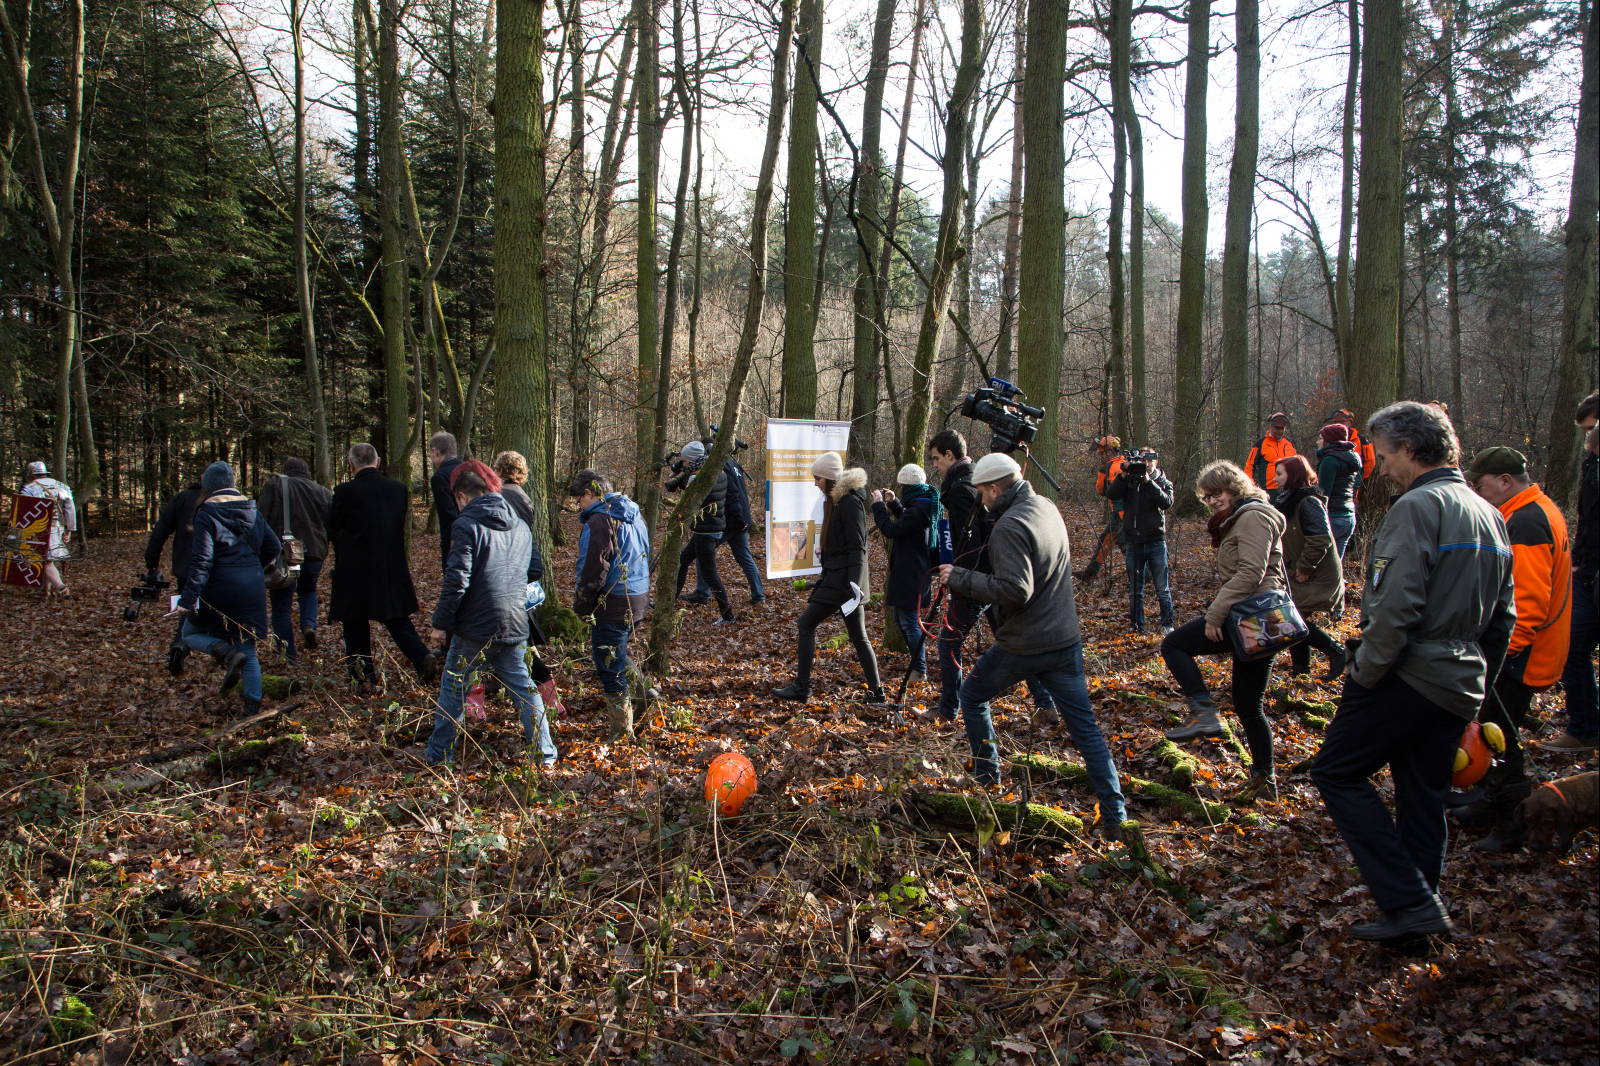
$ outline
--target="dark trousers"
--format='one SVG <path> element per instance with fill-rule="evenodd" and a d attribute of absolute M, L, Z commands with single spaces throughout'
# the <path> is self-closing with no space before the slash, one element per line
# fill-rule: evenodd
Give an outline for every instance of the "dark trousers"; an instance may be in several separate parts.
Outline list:
<path fill-rule="evenodd" d="M 1263 708 L 1263 699 L 1270 677 L 1272 658 L 1246 661 L 1232 659 L 1232 678 L 1231 693 L 1235 713 L 1243 726 L 1249 745 L 1254 773 L 1272 776 L 1274 763 L 1272 729 Z M 1226 641 L 1212 641 L 1205 634 L 1205 620 L 1203 616 L 1175 629 L 1162 640 L 1161 651 L 1166 665 L 1186 697 L 1211 697 L 1195 657 L 1199 655 L 1227 655 L 1232 658 L 1232 645 Z"/>
<path fill-rule="evenodd" d="M 1167 543 L 1163 540 L 1149 543 L 1129 543 L 1126 556 L 1130 603 L 1130 623 L 1140 630 L 1145 624 L 1144 601 L 1144 585 L 1147 573 L 1153 586 L 1160 610 L 1160 625 L 1164 627 L 1173 626 L 1174 612 L 1169 586 L 1169 560 Z"/>
<path fill-rule="evenodd" d="M 745 576 L 749 589 L 751 603 L 759 604 L 765 602 L 765 593 L 760 571 L 751 549 L 748 530 L 733 532 L 725 532 L 720 543 L 726 544 L 735 563 Z M 709 588 L 703 571 L 699 571 L 694 596 L 702 600 L 709 597 Z"/>
<path fill-rule="evenodd" d="M 1429 701 L 1393 675 L 1371 691 L 1346 678 L 1340 709 L 1329 726 L 1310 773 L 1331 817 L 1352 854 L 1378 908 L 1388 911 L 1423 904 L 1440 884 L 1447 838 L 1445 803 L 1451 784 L 1453 762 L 1465 722 Z M 1392 816 L 1369 777 L 1388 765 L 1395 790 L 1395 811 Z"/>
<path fill-rule="evenodd" d="M 959 693 L 963 683 L 962 646 L 982 611 L 960 596 L 952 594 L 946 599 L 947 607 L 940 627 L 937 647 L 941 685 L 939 712 L 945 719 L 955 719 L 959 706 Z M 1037 708 L 1042 709 L 1056 706 L 1050 690 L 1030 675 L 1025 682 Z"/>
<path fill-rule="evenodd" d="M 370 622 L 363 620 L 343 622 L 343 632 L 346 656 L 350 677 L 359 680 L 373 680 L 376 676 L 373 655 Z M 428 650 L 418 634 L 409 615 L 381 621 L 398 649 L 419 670 L 428 655 Z"/>
<path fill-rule="evenodd" d="M 1480 721 L 1498 724 L 1504 734 L 1506 747 L 1496 778 L 1501 784 L 1515 786 L 1525 779 L 1525 753 L 1520 737 L 1520 728 L 1531 709 L 1532 701 L 1538 690 L 1521 681 L 1528 657 L 1528 649 L 1506 658 L 1493 687 L 1493 695 L 1484 702 L 1479 717 Z"/>
<path fill-rule="evenodd" d="M 1567 733 L 1575 737 L 1587 739 L 1600 734 L 1600 690 L 1596 687 L 1595 652 L 1600 643 L 1600 613 L 1597 609 L 1594 591 L 1575 578 L 1572 583 L 1571 638 L 1568 657 L 1561 678 L 1568 721 Z"/>
<path fill-rule="evenodd" d="M 801 687 L 808 687 L 815 654 L 815 634 L 819 623 L 839 612 L 839 605 L 810 603 L 797 620 L 798 640 L 798 656 L 797 679 Z M 877 689 L 881 684 L 875 653 L 865 631 L 865 608 L 859 605 L 854 612 L 844 617 L 844 624 L 870 688 Z"/>
<path fill-rule="evenodd" d="M 317 586 L 323 563 L 321 559 L 307 559 L 302 564 L 299 577 L 293 589 L 269 589 L 272 631 L 277 639 L 284 647 L 288 661 L 296 662 L 296 647 L 294 637 L 293 608 L 297 598 L 299 603 L 300 629 L 316 629 L 318 625 L 319 604 Z"/>
<path fill-rule="evenodd" d="M 723 616 L 728 617 L 732 615 L 731 601 L 716 569 L 715 556 L 718 539 L 708 534 L 693 534 L 680 551 L 676 594 L 681 596 L 689 572 L 688 568 L 691 561 L 696 563 L 700 577 L 707 585 Z"/>
<path fill-rule="evenodd" d="M 1308 673 L 1310 669 L 1311 651 L 1315 649 L 1325 655 L 1331 663 L 1341 649 L 1328 634 L 1307 618 L 1308 635 L 1306 639 L 1290 647 L 1289 652 L 1294 673 L 1301 674 Z"/>

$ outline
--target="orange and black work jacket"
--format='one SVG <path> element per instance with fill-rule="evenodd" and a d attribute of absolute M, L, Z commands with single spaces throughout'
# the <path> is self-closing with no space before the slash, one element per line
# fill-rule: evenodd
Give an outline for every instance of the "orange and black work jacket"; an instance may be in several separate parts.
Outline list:
<path fill-rule="evenodd" d="M 1099 496 L 1106 497 L 1111 484 L 1120 476 L 1125 459 L 1120 453 L 1097 471 L 1096 482 L 1096 491 Z M 1124 509 L 1124 503 L 1122 499 L 1108 499 L 1112 510 L 1118 517 L 1122 516 Z"/>
<path fill-rule="evenodd" d="M 1362 440 L 1358 432 L 1351 426 L 1348 436 L 1350 441 L 1355 446 L 1356 452 L 1362 463 L 1362 473 L 1363 483 L 1370 482 L 1376 468 L 1375 450 L 1370 442 Z"/>
<path fill-rule="evenodd" d="M 1570 643 L 1571 579 L 1570 545 L 1565 520 L 1559 508 L 1534 484 L 1499 506 L 1513 550 L 1516 620 L 1507 653 L 1507 669 L 1518 654 L 1526 653 L 1521 682 L 1535 688 L 1547 688 L 1561 678 Z"/>
<path fill-rule="evenodd" d="M 1250 452 L 1246 466 L 1246 471 L 1256 484 L 1270 491 L 1278 489 L 1276 466 L 1277 461 L 1298 454 L 1293 444 L 1286 436 L 1280 440 L 1275 440 L 1269 433 Z"/>

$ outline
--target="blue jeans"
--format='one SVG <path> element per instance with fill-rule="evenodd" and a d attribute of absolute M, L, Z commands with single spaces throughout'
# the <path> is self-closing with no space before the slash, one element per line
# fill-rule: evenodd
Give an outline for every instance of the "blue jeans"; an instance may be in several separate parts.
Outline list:
<path fill-rule="evenodd" d="M 1329 517 L 1330 530 L 1334 539 L 1340 559 L 1344 558 L 1349 543 L 1353 536 L 1357 521 L 1354 513 L 1329 510 Z"/>
<path fill-rule="evenodd" d="M 749 530 L 737 532 L 725 532 L 721 539 L 729 548 L 733 559 L 746 578 L 752 604 L 766 601 L 760 570 L 754 559 L 749 540 Z M 710 592 L 704 573 L 697 566 L 697 583 L 693 594 L 696 599 L 707 599 Z"/>
<path fill-rule="evenodd" d="M 941 693 L 938 713 L 947 720 L 955 719 L 959 704 L 959 692 L 963 682 L 961 648 L 976 620 L 976 609 L 960 596 L 950 595 L 945 616 L 940 624 L 937 651 L 940 669 Z M 1025 682 L 1037 708 L 1043 709 L 1055 706 L 1049 690 L 1030 675 Z"/>
<path fill-rule="evenodd" d="M 628 689 L 629 664 L 627 648 L 631 628 L 626 622 L 605 622 L 595 621 L 591 631 L 591 645 L 593 661 L 604 691 L 608 694 L 625 693 Z"/>
<path fill-rule="evenodd" d="M 999 782 L 998 750 L 988 701 L 1028 677 L 1037 678 L 1052 695 L 1074 742 L 1083 757 L 1085 767 L 1101 804 L 1101 818 L 1117 825 L 1125 818 L 1125 807 L 1112 757 L 1092 710 L 1084 674 L 1082 644 L 1078 643 L 1059 650 L 1031 656 L 1013 655 L 996 646 L 985 652 L 960 688 L 960 706 L 978 780 L 991 784 Z"/>
<path fill-rule="evenodd" d="M 242 636 L 240 640 L 235 641 L 206 632 L 195 625 L 192 617 L 185 617 L 180 630 L 184 641 L 191 649 L 218 657 L 224 657 L 236 651 L 243 651 L 247 657 L 241 676 L 242 695 L 246 699 L 253 699 L 259 703 L 263 694 L 261 673 L 254 636 Z"/>
<path fill-rule="evenodd" d="M 525 643 L 493 642 L 482 644 L 453 638 L 449 647 L 432 731 L 424 757 L 431 763 L 441 763 L 452 755 L 467 693 L 477 674 L 492 672 L 502 683 L 519 712 L 525 741 L 537 745 L 542 764 L 548 767 L 555 762 L 556 754 L 543 704 L 527 673 Z"/>
<path fill-rule="evenodd" d="M 324 561 L 307 559 L 302 564 L 299 579 L 293 589 L 269 589 L 271 609 L 271 627 L 274 634 L 286 649 L 286 656 L 289 662 L 297 661 L 292 618 L 294 602 L 298 595 L 301 629 L 317 629 L 319 606 L 317 583 Z"/>
<path fill-rule="evenodd" d="M 1130 620 L 1134 627 L 1141 628 L 1145 625 L 1144 604 L 1145 572 L 1149 574 L 1160 608 L 1160 625 L 1167 628 L 1173 625 L 1174 615 L 1169 586 L 1169 568 L 1167 543 L 1163 541 L 1144 544 L 1129 544 L 1127 556 L 1127 570 L 1130 592 Z"/>
<path fill-rule="evenodd" d="M 1569 724 L 1567 731 L 1571 736 L 1588 739 L 1600 734 L 1600 714 L 1594 658 L 1596 649 L 1600 642 L 1600 615 L 1593 590 L 1574 579 L 1572 585 L 1572 600 L 1569 653 L 1561 678 Z"/>
<path fill-rule="evenodd" d="M 894 611 L 897 624 L 910 650 L 912 661 L 911 667 L 914 672 L 926 674 L 926 638 L 921 628 L 920 618 L 915 609 L 895 607 Z"/>

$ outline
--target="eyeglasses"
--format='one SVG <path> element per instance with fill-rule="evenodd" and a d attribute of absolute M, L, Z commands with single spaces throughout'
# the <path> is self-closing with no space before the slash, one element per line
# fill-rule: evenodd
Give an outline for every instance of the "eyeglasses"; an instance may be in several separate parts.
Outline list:
<path fill-rule="evenodd" d="M 1226 490 L 1212 493 L 1202 493 L 1201 496 L 1202 501 L 1209 502 L 1213 500 L 1223 499 L 1226 495 Z"/>

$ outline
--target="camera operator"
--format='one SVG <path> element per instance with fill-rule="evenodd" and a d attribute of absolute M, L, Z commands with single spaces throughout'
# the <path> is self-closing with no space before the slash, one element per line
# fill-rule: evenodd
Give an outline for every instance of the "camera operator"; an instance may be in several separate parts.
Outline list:
<path fill-rule="evenodd" d="M 1093 445 L 1101 464 L 1096 473 L 1096 494 L 1107 498 L 1105 523 L 1088 563 L 1077 577 L 1084 581 L 1093 581 L 1114 544 L 1127 557 L 1127 544 L 1123 528 L 1124 518 L 1123 507 L 1118 500 L 1110 499 L 1108 495 L 1110 487 L 1120 473 L 1127 456 L 1122 452 L 1120 438 L 1105 435 Z"/>
<path fill-rule="evenodd" d="M 749 446 L 735 439 L 735 455 L 730 455 L 723 468 L 727 478 L 726 519 L 722 540 L 728 547 L 733 560 L 745 576 L 750 594 L 750 603 L 755 606 L 765 605 L 766 599 L 760 569 L 753 556 L 750 544 L 750 532 L 754 525 L 749 496 L 749 476 L 735 456 L 738 450 Z M 693 594 L 684 598 L 684 603 L 711 603 L 710 589 L 704 574 L 696 564 L 697 582 Z M 700 443 L 709 451 L 714 438 L 702 438 Z M 714 426 L 710 428 L 715 435 L 719 428 Z"/>
<path fill-rule="evenodd" d="M 1173 630 L 1174 615 L 1169 586 L 1169 561 L 1165 533 L 1165 512 L 1174 504 L 1174 488 L 1158 468 L 1158 453 L 1146 447 L 1134 458 L 1126 459 L 1105 492 L 1108 499 L 1123 504 L 1123 531 L 1127 546 L 1127 568 L 1130 602 L 1130 622 L 1134 633 L 1143 633 L 1145 620 L 1143 598 L 1145 575 L 1147 570 L 1160 606 L 1160 631 L 1163 637 Z"/>
<path fill-rule="evenodd" d="M 943 476 L 939 493 L 941 508 L 948 517 L 955 563 L 986 573 L 989 561 L 982 551 L 990 529 L 973 482 L 974 459 L 967 455 L 967 441 L 958 431 L 946 429 L 931 438 L 926 448 L 931 466 Z M 959 705 L 958 693 L 963 682 L 961 647 L 984 609 L 983 602 L 972 602 L 952 592 L 942 620 L 937 647 L 941 679 L 941 695 L 936 714 L 940 723 L 954 723 Z M 1050 693 L 1031 676 L 1026 681 L 1036 707 L 1036 717 L 1040 724 L 1053 725 L 1060 721 Z"/>
<path fill-rule="evenodd" d="M 166 541 L 171 538 L 171 566 L 173 586 L 181 591 L 186 583 L 190 563 L 195 514 L 203 497 L 202 484 L 197 479 L 175 496 L 166 504 L 149 536 L 145 552 L 146 584 L 153 586 L 159 581 L 160 556 Z M 181 675 L 184 662 L 190 650 L 183 638 L 184 617 L 180 614 L 174 636 L 169 644 L 167 668 L 173 678 Z"/>
<path fill-rule="evenodd" d="M 989 700 L 1024 678 L 1037 677 L 1057 700 L 1101 804 L 1103 834 L 1117 838 L 1125 812 L 1113 759 L 1093 715 L 1084 675 L 1082 644 L 1073 595 L 1069 541 L 1063 520 L 1051 501 L 1034 493 L 1015 460 L 1001 452 L 982 457 L 971 474 L 982 503 L 995 520 L 985 550 L 992 572 L 941 565 L 938 577 L 951 591 L 992 605 L 997 621 L 994 645 L 982 656 L 960 688 L 959 701 L 978 780 L 986 785 L 998 784 L 1000 771 Z"/>
<path fill-rule="evenodd" d="M 720 616 L 712 625 L 726 625 L 736 622 L 730 599 L 716 569 L 715 552 L 726 526 L 726 500 L 728 493 L 728 474 L 724 471 L 717 471 L 713 486 L 693 519 L 690 538 L 680 551 L 676 596 L 681 599 L 690 561 L 696 562 L 701 580 L 705 581 L 719 608 Z M 665 491 L 676 492 L 685 489 L 695 480 L 707 457 L 707 448 L 700 441 L 690 441 L 680 452 L 682 464 L 680 472 L 664 484 Z"/>

